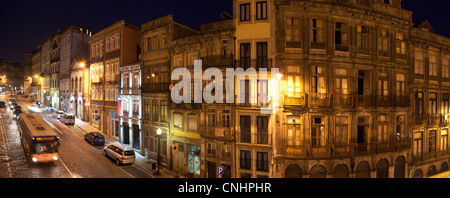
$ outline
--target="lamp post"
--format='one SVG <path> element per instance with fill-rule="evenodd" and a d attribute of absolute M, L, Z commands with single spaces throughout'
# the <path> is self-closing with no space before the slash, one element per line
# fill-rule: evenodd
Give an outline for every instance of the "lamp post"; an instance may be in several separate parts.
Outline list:
<path fill-rule="evenodd" d="M 160 139 L 162 132 L 162 131 L 159 127 L 157 131 L 156 131 L 158 138 L 158 149 L 157 164 L 157 170 L 156 174 L 159 175 L 160 171 Z"/>

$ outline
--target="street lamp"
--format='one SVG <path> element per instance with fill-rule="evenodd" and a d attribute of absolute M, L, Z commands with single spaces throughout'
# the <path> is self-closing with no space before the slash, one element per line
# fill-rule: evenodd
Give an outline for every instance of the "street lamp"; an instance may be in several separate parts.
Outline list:
<path fill-rule="evenodd" d="M 157 170 L 156 174 L 159 175 L 160 171 L 160 139 L 162 132 L 162 131 L 159 127 L 156 132 L 158 137 L 158 149 L 157 164 Z"/>

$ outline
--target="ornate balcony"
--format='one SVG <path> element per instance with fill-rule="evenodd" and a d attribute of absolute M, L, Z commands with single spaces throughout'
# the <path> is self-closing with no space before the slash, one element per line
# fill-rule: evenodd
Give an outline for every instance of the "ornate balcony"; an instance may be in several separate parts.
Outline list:
<path fill-rule="evenodd" d="M 333 105 L 336 107 L 352 107 L 353 105 L 353 99 L 352 95 L 348 94 L 334 94 L 333 97 Z"/>
<path fill-rule="evenodd" d="M 395 105 L 398 107 L 408 107 L 410 104 L 410 100 L 409 96 L 395 96 Z"/>
<path fill-rule="evenodd" d="M 433 114 L 429 115 L 429 118 L 428 123 L 431 124 L 440 124 L 441 122 L 441 116 L 442 118 L 441 114 Z"/>
<path fill-rule="evenodd" d="M 414 115 L 415 123 L 415 124 L 422 125 L 426 123 L 427 123 L 428 119 L 428 115 L 426 114 L 416 114 Z"/>
<path fill-rule="evenodd" d="M 292 158 L 306 158 L 308 155 L 307 151 L 306 146 L 299 146 L 289 145 L 285 145 L 284 148 L 284 153 L 285 157 Z"/>
<path fill-rule="evenodd" d="M 375 154 L 377 148 L 376 143 L 356 143 L 355 147 L 356 155 L 366 155 Z"/>
<path fill-rule="evenodd" d="M 330 94 L 322 93 L 310 93 L 308 96 L 308 104 L 309 106 L 324 107 L 329 107 L 330 105 L 331 96 Z"/>
<path fill-rule="evenodd" d="M 375 97 L 371 95 L 356 95 L 356 106 L 359 107 L 371 107 L 375 106 Z"/>
<path fill-rule="evenodd" d="M 310 146 L 309 150 L 309 154 L 311 158 L 330 158 L 331 156 L 331 147 L 329 146 Z"/>
<path fill-rule="evenodd" d="M 306 94 L 304 93 L 290 93 L 286 95 L 285 94 L 284 101 L 284 105 L 295 106 L 306 106 Z"/>
<path fill-rule="evenodd" d="M 385 96 L 379 95 L 377 97 L 377 106 L 380 107 L 391 107 L 395 104 L 394 103 L 393 97 L 389 96 Z"/>

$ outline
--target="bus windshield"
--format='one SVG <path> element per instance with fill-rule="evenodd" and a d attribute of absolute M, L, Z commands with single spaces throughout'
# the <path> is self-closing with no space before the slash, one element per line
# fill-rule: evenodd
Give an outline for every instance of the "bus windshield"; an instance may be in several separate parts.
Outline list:
<path fill-rule="evenodd" d="M 59 151 L 58 150 L 57 143 L 55 142 L 39 142 L 37 143 L 36 144 L 36 154 L 38 154 L 55 153 Z"/>

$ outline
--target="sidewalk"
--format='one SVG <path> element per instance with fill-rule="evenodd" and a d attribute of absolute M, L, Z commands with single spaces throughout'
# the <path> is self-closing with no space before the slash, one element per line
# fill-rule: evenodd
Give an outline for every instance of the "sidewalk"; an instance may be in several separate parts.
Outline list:
<path fill-rule="evenodd" d="M 146 158 L 136 151 L 135 153 L 136 156 L 134 165 L 135 165 L 141 169 L 152 175 L 153 177 L 158 178 L 183 178 L 185 177 L 177 173 L 163 167 L 162 166 L 162 170 L 160 170 L 160 174 L 158 175 L 153 174 L 154 171 L 152 169 L 152 163 L 158 163 L 151 160 L 150 160 Z M 75 126 L 79 128 L 85 132 L 85 133 L 94 132 L 98 132 L 98 129 L 95 128 L 88 123 L 76 118 L 75 122 Z M 105 134 L 103 134 L 105 138 L 106 143 L 104 144 L 115 143 L 119 143 L 119 141 Z"/>

